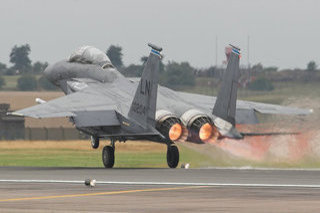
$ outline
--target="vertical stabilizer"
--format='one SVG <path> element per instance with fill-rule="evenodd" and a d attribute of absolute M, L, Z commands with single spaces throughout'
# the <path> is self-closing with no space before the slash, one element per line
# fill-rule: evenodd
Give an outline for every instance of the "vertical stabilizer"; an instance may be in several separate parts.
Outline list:
<path fill-rule="evenodd" d="M 156 103 L 157 97 L 158 81 L 159 65 L 161 58 L 161 54 L 162 48 L 156 46 L 151 44 L 147 44 L 152 48 L 150 54 L 146 63 L 138 86 L 128 114 L 128 116 L 136 121 L 145 128 L 147 128 L 150 126 L 155 127 L 155 121 Z"/>
<path fill-rule="evenodd" d="M 225 73 L 223 79 L 222 84 L 215 103 L 212 114 L 221 118 L 226 121 L 230 122 L 234 127 L 235 123 L 235 118 L 236 108 L 237 94 L 239 75 L 239 65 L 240 53 L 240 49 L 234 46 L 230 45 L 232 49 L 230 56 Z"/>

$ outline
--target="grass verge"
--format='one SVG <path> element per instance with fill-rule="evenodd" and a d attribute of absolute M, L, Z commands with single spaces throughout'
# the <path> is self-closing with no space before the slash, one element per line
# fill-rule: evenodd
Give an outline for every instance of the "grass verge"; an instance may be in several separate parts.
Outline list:
<path fill-rule="evenodd" d="M 43 167 L 103 167 L 101 157 L 102 147 L 108 143 L 104 141 L 99 148 L 95 150 L 91 148 L 89 141 L 0 141 L 0 166 L 20 166 Z M 183 163 L 190 163 L 190 168 L 225 167 L 262 167 L 285 168 L 320 168 L 320 163 L 319 157 L 309 156 L 294 161 L 288 160 L 276 160 L 273 158 L 260 161 L 250 160 L 232 155 L 214 146 L 208 145 L 199 145 L 184 143 L 178 145 L 180 153 L 180 163 L 178 167 Z M 115 167 L 120 168 L 167 168 L 166 157 L 166 145 L 148 142 L 144 141 L 140 142 L 116 143 L 116 154 Z"/>
<path fill-rule="evenodd" d="M 59 141 L 2 141 L 0 144 L 0 166 L 23 166 L 56 167 L 103 167 L 101 159 L 101 154 L 104 143 L 97 150 L 91 149 L 89 141 L 67 141 L 63 142 Z M 167 168 L 166 157 L 166 145 L 147 142 L 128 142 L 126 143 L 120 143 L 116 144 L 116 154 L 115 167 L 153 168 L 160 167 Z M 187 147 L 180 145 L 180 163 L 187 162 L 194 167 L 199 167 L 205 162 L 209 162 L 211 161 L 210 157 L 198 153 Z"/>

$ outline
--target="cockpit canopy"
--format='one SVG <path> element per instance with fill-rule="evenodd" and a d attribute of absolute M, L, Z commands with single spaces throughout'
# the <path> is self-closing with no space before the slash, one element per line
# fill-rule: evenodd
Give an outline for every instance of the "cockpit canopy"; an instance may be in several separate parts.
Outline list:
<path fill-rule="evenodd" d="M 94 64 L 99 65 L 103 68 L 114 67 L 111 62 L 107 55 L 102 51 L 94 47 L 90 46 L 82 46 L 71 54 L 69 58 L 69 62 L 75 62 L 87 64 Z"/>

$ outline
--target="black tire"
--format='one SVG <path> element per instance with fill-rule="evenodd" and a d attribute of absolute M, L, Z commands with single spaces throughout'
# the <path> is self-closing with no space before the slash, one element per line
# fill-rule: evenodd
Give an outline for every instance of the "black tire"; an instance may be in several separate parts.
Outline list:
<path fill-rule="evenodd" d="M 103 148 L 102 155 L 102 160 L 105 168 L 112 168 L 114 165 L 114 148 L 110 146 L 106 146 Z"/>
<path fill-rule="evenodd" d="M 177 147 L 173 144 L 169 145 L 168 144 L 167 151 L 167 163 L 170 168 L 176 168 L 178 166 L 179 160 L 179 151 Z"/>
<path fill-rule="evenodd" d="M 99 146 L 99 138 L 97 137 L 91 136 L 91 145 L 93 149 L 97 149 Z"/>

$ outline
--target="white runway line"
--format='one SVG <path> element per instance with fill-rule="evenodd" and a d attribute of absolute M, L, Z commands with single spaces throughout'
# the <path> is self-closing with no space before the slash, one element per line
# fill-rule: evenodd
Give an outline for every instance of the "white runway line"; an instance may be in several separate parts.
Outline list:
<path fill-rule="evenodd" d="M 115 181 L 96 181 L 97 186 L 98 184 L 129 185 L 166 185 L 187 186 L 203 186 L 224 187 L 271 187 L 292 188 L 320 188 L 320 185 L 314 184 L 261 184 L 257 183 L 257 184 L 235 183 L 199 183 L 177 182 L 135 182 Z M 86 181 L 72 180 L 8 180 L 2 179 L 4 180 L 0 180 L 0 183 L 55 183 L 76 184 L 84 184 L 85 182 Z"/>
<path fill-rule="evenodd" d="M 320 171 L 320 168 L 272 168 L 258 167 L 245 166 L 241 167 L 215 167 L 197 168 L 192 168 L 195 170 L 200 169 L 204 169 L 225 170 L 250 170 L 267 171 Z"/>

